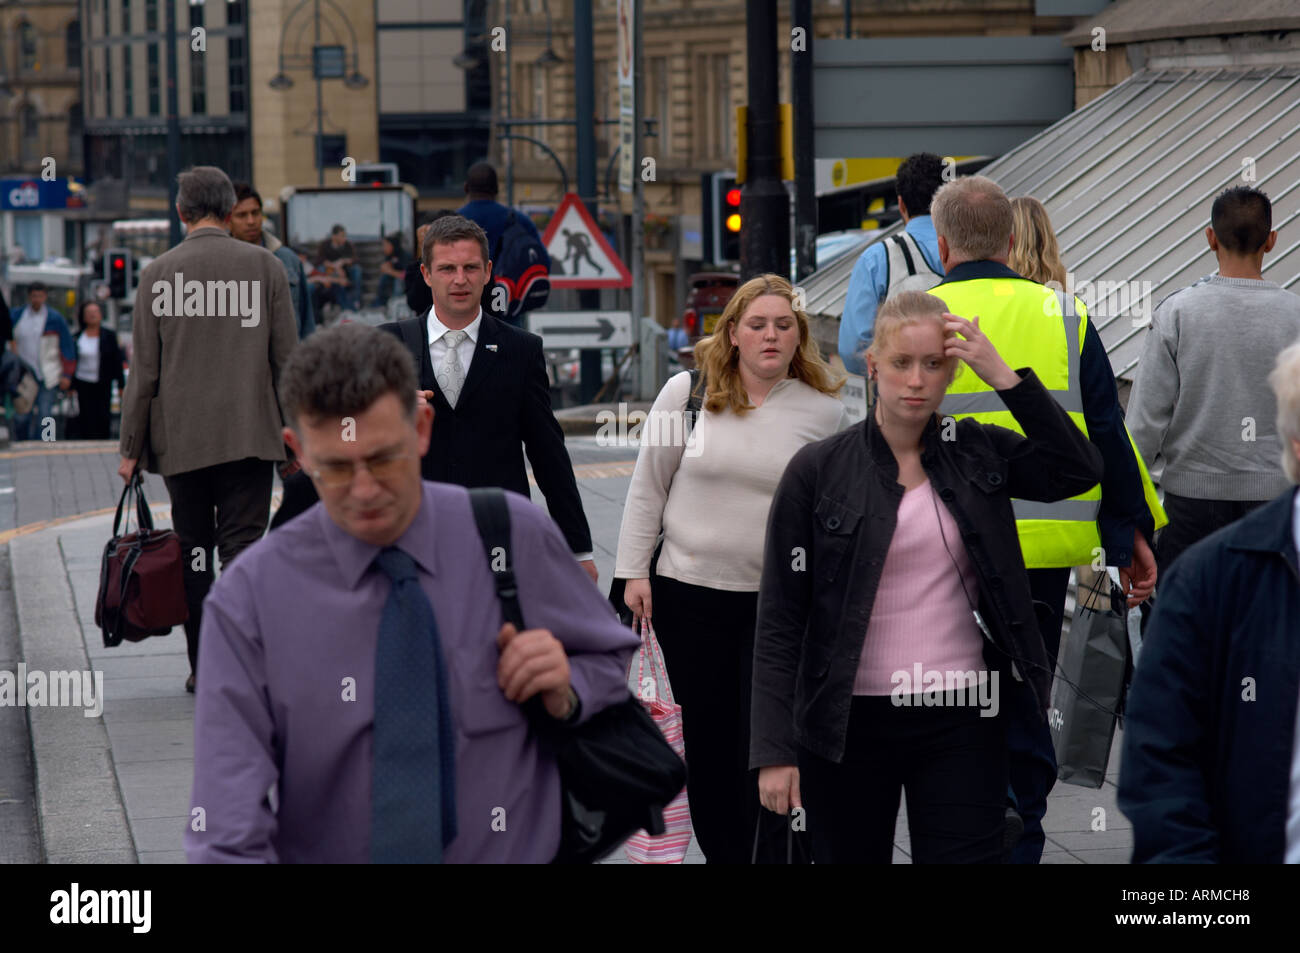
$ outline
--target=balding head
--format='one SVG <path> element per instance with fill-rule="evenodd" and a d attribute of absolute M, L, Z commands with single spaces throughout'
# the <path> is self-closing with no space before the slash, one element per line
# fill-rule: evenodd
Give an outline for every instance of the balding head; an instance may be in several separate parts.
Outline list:
<path fill-rule="evenodd" d="M 1011 203 L 1001 188 L 991 180 L 982 176 L 966 176 L 944 184 L 936 193 L 932 201 L 931 212 L 937 234 L 947 247 L 947 257 L 953 265 L 965 261 L 985 260 L 1005 261 L 1009 253 L 1012 231 L 1013 216 Z"/>

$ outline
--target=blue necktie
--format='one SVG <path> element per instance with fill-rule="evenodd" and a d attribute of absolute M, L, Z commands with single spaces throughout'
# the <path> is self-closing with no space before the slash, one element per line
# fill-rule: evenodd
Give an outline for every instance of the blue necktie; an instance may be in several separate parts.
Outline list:
<path fill-rule="evenodd" d="M 374 712 L 371 858 L 374 863 L 442 863 L 443 850 L 457 835 L 455 764 L 456 743 L 438 628 L 432 605 L 419 584 L 415 561 L 402 550 L 390 546 L 380 552 L 373 563 L 391 579 L 392 586 L 381 617 L 376 657 Z"/>

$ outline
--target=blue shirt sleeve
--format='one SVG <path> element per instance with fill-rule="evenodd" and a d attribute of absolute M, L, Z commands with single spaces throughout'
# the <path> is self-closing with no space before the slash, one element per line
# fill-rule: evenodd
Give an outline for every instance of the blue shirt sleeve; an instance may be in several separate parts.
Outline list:
<path fill-rule="evenodd" d="M 846 368 L 852 373 L 867 376 L 864 352 L 871 342 L 874 330 L 874 320 L 879 303 L 887 287 L 887 267 L 883 242 L 877 242 L 862 253 L 854 266 L 849 284 L 839 332 L 838 349 Z"/>

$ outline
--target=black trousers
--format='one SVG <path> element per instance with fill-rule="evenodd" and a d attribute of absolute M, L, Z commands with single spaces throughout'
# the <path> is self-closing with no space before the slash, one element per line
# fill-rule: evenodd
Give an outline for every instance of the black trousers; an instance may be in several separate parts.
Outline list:
<path fill-rule="evenodd" d="M 251 457 L 164 477 L 171 502 L 173 526 L 180 538 L 183 552 L 185 592 L 189 618 L 184 626 L 191 669 L 197 674 L 198 643 L 201 624 L 202 604 L 214 580 L 213 548 L 219 552 L 223 568 L 228 566 L 238 554 L 260 538 L 266 530 L 269 515 L 273 470 L 273 462 Z M 202 550 L 201 569 L 194 568 L 198 559 L 194 549 Z"/>
<path fill-rule="evenodd" d="M 1163 578 L 1168 569 L 1182 552 L 1215 531 L 1240 519 L 1267 501 L 1240 501 L 1199 499 L 1179 496 L 1166 491 L 1163 504 L 1170 521 L 1157 535 L 1155 550 L 1159 578 Z"/>
<path fill-rule="evenodd" d="M 719 591 L 657 576 L 652 578 L 652 614 L 655 632 L 662 649 L 675 699 L 682 707 L 688 799 L 694 832 L 708 863 L 750 864 L 759 813 L 757 771 L 748 770 L 750 708 L 757 593 Z"/>
<path fill-rule="evenodd" d="M 1007 756 L 1001 716 L 981 717 L 979 708 L 951 705 L 940 707 L 897 707 L 890 696 L 855 696 L 852 700 L 844 756 L 839 764 L 801 748 L 799 756 L 800 784 L 815 863 L 891 863 L 900 793 L 905 790 L 913 863 L 1001 863 L 1007 780 Z"/>
<path fill-rule="evenodd" d="M 110 435 L 110 411 L 112 379 L 90 382 L 74 378 L 73 386 L 77 393 L 79 412 L 74 429 L 76 436 L 81 439 L 108 439 Z"/>

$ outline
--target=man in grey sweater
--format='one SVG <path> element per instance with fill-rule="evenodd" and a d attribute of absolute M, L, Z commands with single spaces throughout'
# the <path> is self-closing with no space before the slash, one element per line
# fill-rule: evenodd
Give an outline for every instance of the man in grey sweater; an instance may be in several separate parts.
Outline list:
<path fill-rule="evenodd" d="M 1160 577 L 1184 549 L 1283 492 L 1290 484 L 1281 467 L 1281 446 L 1276 428 L 1277 403 L 1266 378 L 1280 352 L 1300 337 L 1300 298 L 1262 277 L 1262 259 L 1276 242 L 1269 199 L 1257 189 L 1236 186 L 1216 197 L 1206 237 L 1219 262 L 1219 271 L 1163 299 L 1153 315 L 1128 408 L 1128 422 L 1133 438 L 1152 472 L 1158 458 L 1163 459 L 1164 505 L 1171 521 L 1157 540 L 1156 553 Z"/>

